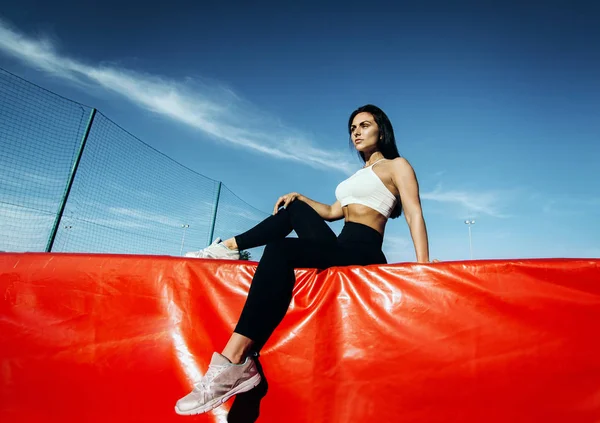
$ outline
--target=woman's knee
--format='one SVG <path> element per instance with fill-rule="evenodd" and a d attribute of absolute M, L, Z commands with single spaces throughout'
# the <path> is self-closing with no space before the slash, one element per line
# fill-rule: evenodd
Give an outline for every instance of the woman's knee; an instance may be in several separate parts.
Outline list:
<path fill-rule="evenodd" d="M 291 212 L 293 211 L 302 210 L 306 210 L 307 206 L 309 209 L 310 207 L 308 204 L 303 201 L 299 199 L 297 199 L 293 201 L 287 206 L 287 210 Z"/>
<path fill-rule="evenodd" d="M 306 203 L 301 200 L 297 199 L 289 204 L 286 209 L 289 214 L 290 218 L 294 221 L 309 219 L 312 219 L 314 213 L 316 216 L 316 213 L 312 207 Z"/>

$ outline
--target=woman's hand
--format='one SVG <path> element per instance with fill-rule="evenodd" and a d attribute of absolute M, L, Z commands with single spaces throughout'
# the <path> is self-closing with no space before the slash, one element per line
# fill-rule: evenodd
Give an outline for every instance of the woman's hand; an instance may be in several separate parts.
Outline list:
<path fill-rule="evenodd" d="M 293 201 L 299 198 L 300 196 L 301 195 L 295 192 L 292 192 L 287 194 L 280 197 L 279 198 L 275 204 L 273 212 L 273 216 L 274 215 L 278 212 L 279 208 L 283 206 L 285 208 Z"/>

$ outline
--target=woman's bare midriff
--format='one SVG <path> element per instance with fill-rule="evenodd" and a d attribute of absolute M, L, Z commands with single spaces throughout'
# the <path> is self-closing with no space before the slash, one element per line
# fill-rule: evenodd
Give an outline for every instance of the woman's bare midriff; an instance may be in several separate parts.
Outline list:
<path fill-rule="evenodd" d="M 351 204 L 343 207 L 344 218 L 345 222 L 350 222 L 362 224 L 370 227 L 377 231 L 383 236 L 387 219 L 380 213 L 369 207 L 358 204 Z"/>

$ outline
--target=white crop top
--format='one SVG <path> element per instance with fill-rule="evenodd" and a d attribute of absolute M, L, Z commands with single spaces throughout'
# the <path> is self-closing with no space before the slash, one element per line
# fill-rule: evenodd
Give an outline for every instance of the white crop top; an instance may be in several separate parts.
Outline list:
<path fill-rule="evenodd" d="M 379 160 L 369 166 L 359 170 L 353 175 L 339 184 L 335 190 L 335 194 L 342 207 L 351 204 L 360 204 L 372 208 L 388 218 L 396 206 L 397 199 L 389 190 L 373 170 L 372 167 L 381 160 Z"/>

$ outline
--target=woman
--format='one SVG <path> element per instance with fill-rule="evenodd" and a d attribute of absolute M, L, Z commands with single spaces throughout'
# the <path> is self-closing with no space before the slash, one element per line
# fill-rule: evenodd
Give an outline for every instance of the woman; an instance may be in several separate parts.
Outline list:
<path fill-rule="evenodd" d="M 418 184 L 412 167 L 398 152 L 391 122 L 382 110 L 372 105 L 366 105 L 353 112 L 349 120 L 350 140 L 366 165 L 337 186 L 336 193 L 337 201 L 332 205 L 322 204 L 297 193 L 290 193 L 279 198 L 275 204 L 273 215 L 245 233 L 222 242 L 218 239 L 206 249 L 185 256 L 233 259 L 239 259 L 239 250 L 267 245 L 255 273 L 246 302 L 235 330 L 221 354 L 214 352 L 208 371 L 192 392 L 177 402 L 176 413 L 185 415 L 204 413 L 220 405 L 236 394 L 248 391 L 260 383 L 261 379 L 250 353 L 260 349 L 283 318 L 289 306 L 295 281 L 294 268 L 303 267 L 323 269 L 334 266 L 385 264 L 386 259 L 381 249 L 384 231 L 388 218 L 397 218 L 403 209 L 412 236 L 418 262 L 429 263 L 428 240 L 420 203 Z M 346 223 L 337 238 L 325 221 L 335 221 L 343 218 Z M 293 229 L 299 238 L 285 238 Z"/>

